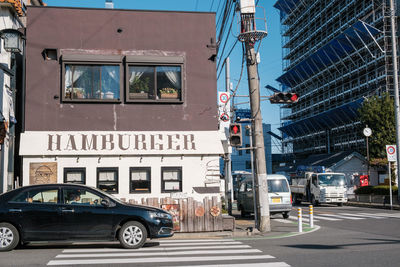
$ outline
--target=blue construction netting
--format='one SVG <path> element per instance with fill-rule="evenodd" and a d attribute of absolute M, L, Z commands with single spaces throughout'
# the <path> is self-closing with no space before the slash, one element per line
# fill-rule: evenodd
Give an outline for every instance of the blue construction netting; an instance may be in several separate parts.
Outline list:
<path fill-rule="evenodd" d="M 332 64 L 334 64 L 354 52 L 359 47 L 368 43 L 372 40 L 374 40 L 374 36 L 378 35 L 381 31 L 362 21 L 358 21 L 335 38 L 285 73 L 278 78 L 276 80 L 285 86 L 292 87 L 308 79 L 314 75 L 322 71 Z"/>
<path fill-rule="evenodd" d="M 364 98 L 360 98 L 360 99 L 330 110 L 311 117 L 294 122 L 279 128 L 278 129 L 288 136 L 295 137 L 301 136 L 312 133 L 340 126 L 344 124 L 350 123 L 359 117 L 358 110 L 361 106 Z"/>
<path fill-rule="evenodd" d="M 274 7 L 284 13 L 289 14 L 291 13 L 294 8 L 296 8 L 297 4 L 300 1 L 298 0 L 278 0 L 274 5 Z"/>

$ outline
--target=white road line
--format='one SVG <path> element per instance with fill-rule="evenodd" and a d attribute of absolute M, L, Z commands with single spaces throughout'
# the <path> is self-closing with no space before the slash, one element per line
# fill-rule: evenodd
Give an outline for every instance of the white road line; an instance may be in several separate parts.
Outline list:
<path fill-rule="evenodd" d="M 276 257 L 269 255 L 235 256 L 230 255 L 226 256 L 188 257 L 170 257 L 148 258 L 139 258 L 131 259 L 133 258 L 121 259 L 88 259 L 66 260 L 54 260 L 50 261 L 47 265 L 73 265 L 77 264 L 81 265 L 94 264 L 118 264 L 139 263 L 143 263 L 176 262 L 192 262 L 219 261 L 224 261 L 247 260 L 272 259 Z"/>
<path fill-rule="evenodd" d="M 212 242 L 216 241 L 223 242 L 231 242 L 235 240 L 231 239 L 219 239 L 215 238 L 217 239 L 190 239 L 172 240 L 153 240 L 154 242 L 161 243 L 183 243 L 194 242 L 198 243 L 205 242 Z"/>
<path fill-rule="evenodd" d="M 180 251 L 170 252 L 166 251 L 160 252 L 140 252 L 118 253 L 106 253 L 100 254 L 96 253 L 86 254 L 61 254 L 56 256 L 56 258 L 85 258 L 116 257 L 122 257 L 135 256 L 133 257 L 142 256 L 164 256 L 187 255 L 196 255 L 200 253 L 196 250 L 192 250 L 190 251 Z M 226 250 L 207 250 L 201 251 L 202 254 L 234 254 L 257 253 L 261 253 L 262 251 L 255 249 L 244 249 L 230 250 L 232 249 Z"/>
<path fill-rule="evenodd" d="M 159 247 L 161 246 L 153 247 L 143 247 L 137 250 L 140 251 L 164 251 L 185 250 L 191 250 L 196 249 L 200 250 L 207 249 L 214 249 L 227 248 L 231 249 L 238 248 L 250 248 L 250 246 L 241 244 L 242 245 L 233 245 L 225 246 L 227 245 L 211 246 L 200 246 L 178 247 Z M 81 249 L 66 249 L 61 252 L 64 253 L 93 253 L 118 252 L 131 252 L 133 251 L 128 249 L 110 248 L 85 249 L 83 248 Z"/>
<path fill-rule="evenodd" d="M 370 218 L 379 219 L 383 219 L 384 217 L 375 216 L 368 214 L 369 215 L 365 214 L 357 214 L 343 213 L 339 213 L 339 214 L 348 216 L 363 217 Z"/>
<path fill-rule="evenodd" d="M 206 244 L 211 245 L 219 245 L 217 244 L 223 245 L 227 245 L 242 244 L 241 242 L 237 241 L 224 242 L 218 241 L 214 241 L 216 242 L 209 242 Z M 160 246 L 188 246 L 199 245 L 198 243 L 194 243 L 190 242 L 188 243 L 180 243 L 174 244 L 176 243 L 170 243 L 160 244 Z"/>
<path fill-rule="evenodd" d="M 215 265 L 197 265 L 179 266 L 180 267 L 229 267 L 233 266 L 238 267 L 289 267 L 291 266 L 284 262 L 270 262 L 266 263 L 255 263 L 237 264 L 233 264 Z"/>
<path fill-rule="evenodd" d="M 331 221 L 341 221 L 342 219 L 329 218 L 316 215 L 313 215 L 314 219 L 324 220 Z M 296 221 L 298 220 L 298 218 L 294 216 L 291 216 L 288 218 Z M 304 220 L 303 218 L 303 223 L 307 223 L 308 221 L 308 217 L 307 220 Z M 315 222 L 319 220 L 314 220 L 314 222 Z"/>
<path fill-rule="evenodd" d="M 376 213 L 372 214 L 366 213 L 360 213 L 358 214 L 367 215 L 371 215 L 379 217 L 383 219 L 386 218 L 400 218 L 400 214 L 396 214 L 384 213 Z"/>
<path fill-rule="evenodd" d="M 320 214 L 318 215 L 331 217 L 344 219 L 355 220 L 362 220 L 366 218 L 353 217 L 347 216 L 342 216 L 335 214 Z"/>

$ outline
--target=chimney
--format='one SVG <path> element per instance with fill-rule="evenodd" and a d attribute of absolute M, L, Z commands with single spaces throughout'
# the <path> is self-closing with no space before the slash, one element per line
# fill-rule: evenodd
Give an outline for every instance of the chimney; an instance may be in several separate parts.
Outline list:
<path fill-rule="evenodd" d="M 113 9 L 114 8 L 114 4 L 112 0 L 106 0 L 105 3 L 105 8 Z"/>

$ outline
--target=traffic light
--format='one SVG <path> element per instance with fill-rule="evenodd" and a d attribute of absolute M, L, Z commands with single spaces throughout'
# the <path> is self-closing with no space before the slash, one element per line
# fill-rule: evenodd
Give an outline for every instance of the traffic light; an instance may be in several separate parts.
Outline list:
<path fill-rule="evenodd" d="M 231 146 L 237 147 L 242 146 L 242 137 L 241 124 L 237 123 L 233 123 L 235 124 L 230 124 L 229 130 L 230 136 L 230 142 Z"/>
<path fill-rule="evenodd" d="M 286 104 L 295 103 L 298 101 L 299 96 L 297 93 L 285 92 L 275 92 L 270 98 L 270 103 L 274 103 L 283 104 L 288 103 Z"/>

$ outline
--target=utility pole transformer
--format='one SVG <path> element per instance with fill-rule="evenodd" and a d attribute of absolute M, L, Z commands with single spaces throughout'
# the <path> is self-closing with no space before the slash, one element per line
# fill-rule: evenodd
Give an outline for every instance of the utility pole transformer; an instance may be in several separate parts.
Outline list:
<path fill-rule="evenodd" d="M 238 37 L 240 41 L 245 43 L 245 48 L 247 67 L 249 90 L 250 102 L 252 117 L 252 136 L 255 153 L 255 186 L 256 192 L 253 194 L 256 199 L 257 206 L 256 211 L 259 216 L 254 216 L 260 221 L 256 223 L 257 227 L 260 232 L 267 232 L 271 231 L 270 220 L 268 195 L 267 176 L 264 141 L 263 134 L 261 109 L 260 106 L 260 90 L 256 56 L 256 52 L 254 46 L 256 42 L 267 36 L 266 28 L 265 15 L 262 19 L 264 23 L 264 30 L 257 29 L 255 15 L 256 11 L 255 2 L 254 0 L 240 0 L 240 33 Z"/>

